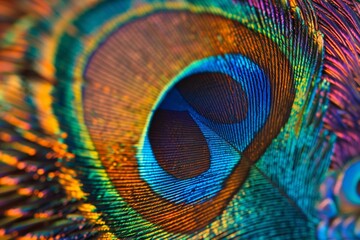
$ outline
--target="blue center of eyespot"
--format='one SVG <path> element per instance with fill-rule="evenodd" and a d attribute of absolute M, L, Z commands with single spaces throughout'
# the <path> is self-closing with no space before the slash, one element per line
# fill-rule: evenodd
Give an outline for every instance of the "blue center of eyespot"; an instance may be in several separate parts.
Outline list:
<path fill-rule="evenodd" d="M 211 57 L 193 63 L 174 79 L 170 88 L 162 97 L 153 112 L 144 140 L 137 154 L 140 175 L 151 187 L 157 193 L 168 200 L 178 203 L 191 203 L 202 202 L 216 195 L 222 188 L 224 182 L 241 158 L 240 154 L 251 142 L 257 133 L 265 123 L 271 109 L 271 87 L 268 78 L 256 64 L 242 55 L 234 54 Z"/>
<path fill-rule="evenodd" d="M 346 198 L 350 203 L 359 205 L 360 203 L 359 184 L 360 186 L 360 161 L 358 160 L 357 160 L 349 166 L 344 173 L 344 176 L 342 180 L 342 189 Z"/>

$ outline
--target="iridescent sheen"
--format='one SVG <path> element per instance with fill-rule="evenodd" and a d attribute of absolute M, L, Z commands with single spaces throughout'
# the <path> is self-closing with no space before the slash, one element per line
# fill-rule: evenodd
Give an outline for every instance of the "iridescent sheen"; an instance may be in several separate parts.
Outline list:
<path fill-rule="evenodd" d="M 0 0 L 0 239 L 81 239 L 85 238 L 120 239 L 360 239 L 360 95 L 359 91 L 360 67 L 360 4 L 353 0 L 82 0 Z"/>

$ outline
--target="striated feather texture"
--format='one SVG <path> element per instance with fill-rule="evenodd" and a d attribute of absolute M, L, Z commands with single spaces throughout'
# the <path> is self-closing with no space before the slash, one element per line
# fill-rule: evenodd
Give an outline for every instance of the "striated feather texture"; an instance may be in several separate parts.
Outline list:
<path fill-rule="evenodd" d="M 360 239 L 360 86 L 360 4 L 351 0 L 218 0 L 28 0 L 0 1 L 0 238 L 9 239 L 303 239 Z"/>

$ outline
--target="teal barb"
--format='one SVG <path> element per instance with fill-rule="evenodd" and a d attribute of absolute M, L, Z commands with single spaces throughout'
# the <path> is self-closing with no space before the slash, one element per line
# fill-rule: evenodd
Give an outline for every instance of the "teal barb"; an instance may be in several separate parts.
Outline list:
<path fill-rule="evenodd" d="M 360 47 L 360 5 L 357 1 L 239 0 L 212 1 L 206 0 L 149 1 L 113 0 L 60 0 L 0 1 L 0 239 L 74 239 L 78 238 L 123 239 L 360 239 L 360 124 Z"/>

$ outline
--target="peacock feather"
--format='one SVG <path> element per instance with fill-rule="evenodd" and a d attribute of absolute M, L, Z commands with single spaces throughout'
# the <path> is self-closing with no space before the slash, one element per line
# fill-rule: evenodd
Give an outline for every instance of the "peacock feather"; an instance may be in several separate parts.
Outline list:
<path fill-rule="evenodd" d="M 360 98 L 360 3 L 355 0 L 125 0 L 0 0 L 0 239 L 9 239 L 312 239 L 360 239 Z"/>

